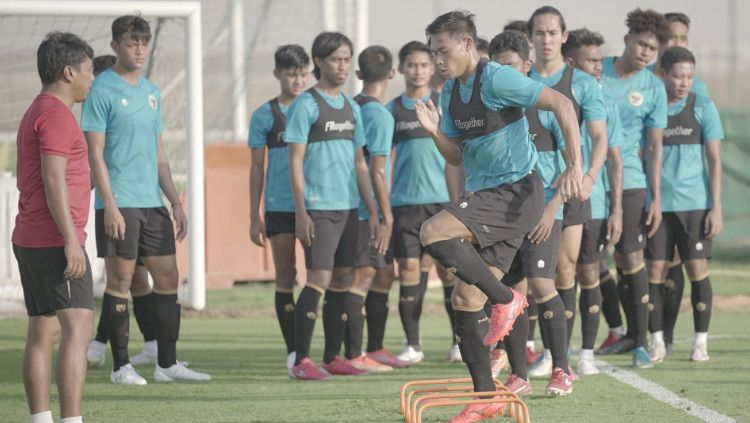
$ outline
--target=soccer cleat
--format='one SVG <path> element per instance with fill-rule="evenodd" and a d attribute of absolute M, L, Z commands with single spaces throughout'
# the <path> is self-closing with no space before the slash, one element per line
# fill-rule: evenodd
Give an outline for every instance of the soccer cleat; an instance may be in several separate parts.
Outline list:
<path fill-rule="evenodd" d="M 552 373 L 552 360 L 551 355 L 541 354 L 537 360 L 528 368 L 528 374 L 530 378 L 535 378 L 545 379 L 550 377 Z"/>
<path fill-rule="evenodd" d="M 568 374 L 572 383 L 573 382 L 580 380 L 577 374 L 573 372 L 572 368 L 569 364 L 568 369 Z"/>
<path fill-rule="evenodd" d="M 580 358 L 577 365 L 577 370 L 579 374 L 584 375 L 593 375 L 601 373 L 594 363 L 594 360 L 590 358 Z"/>
<path fill-rule="evenodd" d="M 654 364 L 651 359 L 645 347 L 637 347 L 632 350 L 632 363 L 633 367 L 638 368 L 650 368 L 654 366 Z"/>
<path fill-rule="evenodd" d="M 156 364 L 154 372 L 154 379 L 158 382 L 170 382 L 179 380 L 194 381 L 211 381 L 211 376 L 205 373 L 197 372 L 186 367 L 183 363 L 177 362 L 177 363 L 167 368 L 163 368 Z"/>
<path fill-rule="evenodd" d="M 491 308 L 490 322 L 488 331 L 483 340 L 484 346 L 491 346 L 504 339 L 511 330 L 517 317 L 521 315 L 528 304 L 526 296 L 512 289 L 513 299 L 507 304 L 493 304 Z"/>
<path fill-rule="evenodd" d="M 691 355 L 690 360 L 696 362 L 705 362 L 711 360 L 707 352 L 707 344 L 695 344 Z"/>
<path fill-rule="evenodd" d="M 318 369 L 313 361 L 308 357 L 306 357 L 301 360 L 299 364 L 293 367 L 291 373 L 292 377 L 301 380 L 323 380 L 328 378 L 329 374 Z"/>
<path fill-rule="evenodd" d="M 625 337 L 621 337 L 618 341 L 606 348 L 599 351 L 599 354 L 605 355 L 614 354 L 619 354 L 624 353 L 630 351 L 634 348 L 634 340 L 630 338 Z"/>
<path fill-rule="evenodd" d="M 495 378 L 499 375 L 501 371 L 509 369 L 509 363 L 508 356 L 505 350 L 501 348 L 498 348 L 491 351 L 491 369 L 492 377 Z"/>
<path fill-rule="evenodd" d="M 414 346 L 408 345 L 401 353 L 396 356 L 399 360 L 407 362 L 411 364 L 415 364 L 420 362 L 424 359 L 424 354 L 422 350 L 417 350 Z"/>
<path fill-rule="evenodd" d="M 456 416 L 449 420 L 448 423 L 470 423 L 493 418 L 496 416 L 504 414 L 507 405 L 503 403 L 490 403 L 488 404 L 472 404 L 466 405 L 464 409 Z"/>
<path fill-rule="evenodd" d="M 147 381 L 137 373 L 132 365 L 129 363 L 122 366 L 116 371 L 112 371 L 110 378 L 111 382 L 115 384 L 130 385 L 146 385 Z"/>
<path fill-rule="evenodd" d="M 604 341 L 595 351 L 596 354 L 607 354 L 607 352 L 612 346 L 614 344 L 622 338 L 620 334 L 610 331 L 607 338 Z"/>
<path fill-rule="evenodd" d="M 566 396 L 572 393 L 573 387 L 570 376 L 562 369 L 558 367 L 553 370 L 546 389 L 547 396 Z"/>
<path fill-rule="evenodd" d="M 539 354 L 531 347 L 527 346 L 526 349 L 526 359 L 527 365 L 530 365 L 535 362 L 538 358 Z"/>
<path fill-rule="evenodd" d="M 371 358 L 366 354 L 362 354 L 359 356 L 348 360 L 349 364 L 361 370 L 364 370 L 368 372 L 381 372 L 392 371 L 394 367 L 387 365 L 383 364 Z"/>
<path fill-rule="evenodd" d="M 651 348 L 649 352 L 650 359 L 652 363 L 661 363 L 666 356 L 666 348 L 664 344 L 654 343 Z"/>
<path fill-rule="evenodd" d="M 457 344 L 453 344 L 446 357 L 446 361 L 450 363 L 454 363 L 463 362 L 462 357 L 459 346 Z"/>
<path fill-rule="evenodd" d="M 337 375 L 349 375 L 353 376 L 366 375 L 368 372 L 355 367 L 352 365 L 345 359 L 338 355 L 336 355 L 333 360 L 329 363 L 322 363 L 322 369 L 330 374 Z"/>
<path fill-rule="evenodd" d="M 94 339 L 90 344 L 87 351 L 87 360 L 89 367 L 100 368 L 104 366 L 106 359 L 105 351 L 106 349 L 106 344 L 100 342 Z"/>
<path fill-rule="evenodd" d="M 504 384 L 511 392 L 519 396 L 526 395 L 530 395 L 532 392 L 532 387 L 528 379 L 523 379 L 516 375 L 517 374 L 512 374 Z"/>
<path fill-rule="evenodd" d="M 405 361 L 399 360 L 393 353 L 386 349 L 383 348 L 378 350 L 366 353 L 369 358 L 382 364 L 389 366 L 393 368 L 403 368 L 407 367 L 411 364 Z"/>
<path fill-rule="evenodd" d="M 158 357 L 158 350 L 157 341 L 149 341 L 144 343 L 144 348 L 142 352 L 130 358 L 131 365 L 137 366 L 149 364 L 156 364 Z"/>

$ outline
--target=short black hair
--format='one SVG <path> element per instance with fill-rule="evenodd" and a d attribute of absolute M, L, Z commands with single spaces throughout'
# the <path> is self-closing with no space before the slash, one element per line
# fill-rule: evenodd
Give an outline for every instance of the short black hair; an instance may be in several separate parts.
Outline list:
<path fill-rule="evenodd" d="M 527 23 L 527 32 L 532 35 L 534 27 L 534 19 L 539 16 L 549 14 L 557 16 L 559 20 L 560 27 L 562 32 L 566 32 L 566 27 L 564 19 L 560 11 L 556 8 L 552 6 L 543 6 L 535 10 L 532 14 Z"/>
<path fill-rule="evenodd" d="M 49 32 L 39 46 L 37 52 L 37 67 L 40 78 L 43 85 L 48 85 L 56 82 L 59 78 L 64 68 L 70 66 L 80 70 L 80 66 L 87 58 L 92 59 L 94 55 L 93 50 L 85 41 L 75 34 L 63 32 Z"/>
<path fill-rule="evenodd" d="M 94 75 L 96 76 L 115 65 L 117 57 L 113 55 L 101 55 L 93 58 Z"/>
<path fill-rule="evenodd" d="M 283 45 L 277 48 L 274 55 L 275 64 L 275 68 L 280 70 L 283 69 L 304 69 L 309 67 L 310 60 L 309 57 L 302 46 L 295 44 L 291 44 L 287 45 Z"/>
<path fill-rule="evenodd" d="M 523 20 L 514 20 L 511 21 L 503 27 L 503 31 L 514 30 L 518 31 L 522 33 L 528 37 L 530 35 L 528 31 L 528 22 Z"/>
<path fill-rule="evenodd" d="M 689 28 L 691 21 L 689 17 L 685 14 L 680 12 L 671 12 L 663 14 L 667 23 L 670 24 L 674 22 L 679 22 L 683 24 Z"/>
<path fill-rule="evenodd" d="M 476 42 L 476 47 L 479 52 L 484 52 L 488 54 L 489 54 L 489 44 L 487 40 L 483 38 L 478 38 Z"/>
<path fill-rule="evenodd" d="M 586 28 L 582 28 L 569 31 L 567 41 L 562 46 L 562 52 L 564 57 L 570 57 L 579 47 L 594 46 L 600 46 L 604 44 L 603 36 L 597 32 L 591 31 Z"/>
<path fill-rule="evenodd" d="M 129 33 L 134 40 L 141 41 L 148 43 L 151 37 L 151 32 L 149 23 L 139 15 L 125 15 L 117 18 L 113 21 L 111 29 L 112 31 L 112 41 L 120 41 L 121 36 L 127 33 Z"/>
<path fill-rule="evenodd" d="M 428 39 L 433 35 L 446 32 L 452 35 L 469 35 L 476 44 L 478 39 L 475 21 L 475 15 L 465 10 L 455 10 L 439 16 L 427 26 L 425 31 Z"/>
<path fill-rule="evenodd" d="M 391 53 L 387 48 L 377 45 L 366 47 L 358 56 L 359 71 L 363 82 L 376 82 L 387 79 L 393 67 L 393 58 Z"/>
<path fill-rule="evenodd" d="M 399 63 L 402 64 L 405 62 L 409 55 L 413 54 L 415 52 L 422 52 L 426 53 L 431 56 L 431 51 L 429 47 L 425 43 L 418 41 L 411 41 L 402 46 L 398 53 Z"/>
<path fill-rule="evenodd" d="M 507 30 L 497 35 L 491 40 L 489 50 L 490 57 L 507 51 L 511 51 L 515 52 L 525 61 L 529 59 L 529 46 L 527 37 L 523 32 L 515 30 Z"/>
<path fill-rule="evenodd" d="M 339 32 L 320 32 L 315 38 L 312 45 L 311 52 L 312 57 L 315 58 L 325 59 L 339 48 L 344 45 L 348 46 L 352 55 L 354 51 L 352 41 L 345 35 Z M 316 79 L 320 79 L 320 69 L 313 62 L 314 66 L 313 73 Z"/>
<path fill-rule="evenodd" d="M 691 51 L 683 47 L 671 47 L 664 52 L 660 59 L 659 64 L 666 74 L 674 65 L 678 63 L 687 62 L 695 64 L 695 58 Z"/>
<path fill-rule="evenodd" d="M 629 29 L 629 34 L 636 34 L 646 32 L 650 32 L 654 34 L 660 43 L 666 42 L 669 38 L 669 29 L 663 15 L 651 9 L 644 10 L 639 8 L 627 13 L 626 24 Z"/>

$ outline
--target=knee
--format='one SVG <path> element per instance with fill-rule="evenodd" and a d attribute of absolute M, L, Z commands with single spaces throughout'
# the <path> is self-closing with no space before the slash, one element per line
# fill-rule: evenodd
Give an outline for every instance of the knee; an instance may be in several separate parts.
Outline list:
<path fill-rule="evenodd" d="M 692 281 L 696 281 L 704 279 L 708 276 L 708 265 L 707 259 L 696 259 L 692 260 L 687 260 L 685 263 L 685 267 L 687 271 L 689 279 Z"/>
<path fill-rule="evenodd" d="M 591 287 L 595 285 L 599 282 L 598 273 L 598 264 L 592 265 L 581 265 L 577 266 L 576 271 L 576 279 L 582 287 Z"/>
<path fill-rule="evenodd" d="M 276 275 L 276 287 L 286 290 L 293 289 L 296 281 L 296 268 L 292 266 L 292 267 L 282 270 L 277 268 Z"/>
<path fill-rule="evenodd" d="M 624 271 L 631 271 L 635 269 L 643 264 L 643 251 L 637 251 L 632 253 L 618 255 L 618 267 Z"/>
<path fill-rule="evenodd" d="M 472 286 L 462 282 L 456 284 L 453 290 L 451 301 L 452 306 L 457 309 L 473 310 L 482 308 L 487 301 L 487 297 L 478 289 Z"/>
<path fill-rule="evenodd" d="M 662 260 L 655 260 L 653 261 L 648 261 L 647 266 L 649 281 L 652 282 L 662 282 L 665 278 L 666 262 Z"/>
<path fill-rule="evenodd" d="M 420 232 L 420 240 L 422 245 L 426 246 L 434 242 L 435 242 L 437 228 L 435 224 L 430 220 L 428 220 L 421 225 Z"/>

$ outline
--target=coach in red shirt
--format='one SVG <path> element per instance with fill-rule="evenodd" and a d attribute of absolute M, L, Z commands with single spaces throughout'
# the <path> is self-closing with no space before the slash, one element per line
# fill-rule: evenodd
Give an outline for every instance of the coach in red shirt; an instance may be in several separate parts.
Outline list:
<path fill-rule="evenodd" d="M 51 378 L 51 361 L 53 348 L 59 336 L 60 344 L 57 360 L 56 377 L 63 423 L 82 422 L 81 404 L 86 374 L 86 350 L 93 326 L 92 271 L 83 247 L 86 237 L 84 229 L 89 213 L 91 184 L 86 141 L 71 111 L 73 105 L 85 99 L 93 79 L 92 48 L 77 36 L 69 33 L 52 32 L 46 36 L 37 51 L 37 65 L 43 88 L 26 112 L 20 124 L 17 137 L 17 186 L 20 192 L 18 212 L 12 238 L 14 252 L 18 262 L 29 321 L 28 335 L 23 363 L 23 376 L 32 423 L 53 421 L 49 402 Z"/>

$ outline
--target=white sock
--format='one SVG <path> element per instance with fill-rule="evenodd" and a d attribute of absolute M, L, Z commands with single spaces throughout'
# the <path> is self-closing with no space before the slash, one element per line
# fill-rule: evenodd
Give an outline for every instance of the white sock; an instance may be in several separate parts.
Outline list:
<path fill-rule="evenodd" d="M 706 345 L 707 343 L 707 339 L 708 333 L 706 332 L 696 332 L 695 334 L 694 343 L 696 346 L 699 345 Z"/>
<path fill-rule="evenodd" d="M 626 334 L 626 330 L 625 330 L 623 325 L 621 325 L 619 326 L 614 328 L 610 328 L 609 332 L 617 335 L 622 336 Z"/>
<path fill-rule="evenodd" d="M 31 420 L 30 418 L 31 423 L 54 423 L 54 421 L 50 410 L 49 410 L 31 415 Z"/>
<path fill-rule="evenodd" d="M 552 359 L 551 352 L 549 349 L 544 349 L 543 353 L 544 359 L 550 360 Z"/>
<path fill-rule="evenodd" d="M 586 359 L 587 360 L 593 360 L 594 356 L 594 352 L 593 349 L 581 349 L 580 352 L 579 358 L 582 360 Z"/>
<path fill-rule="evenodd" d="M 83 423 L 83 421 L 82 416 L 79 416 L 75 417 L 71 417 L 63 418 L 61 419 L 61 423 Z"/>
<path fill-rule="evenodd" d="M 535 342 L 532 340 L 527 340 L 526 345 L 527 348 L 531 348 L 533 351 L 535 348 Z"/>
<path fill-rule="evenodd" d="M 654 345 L 664 346 L 664 344 L 663 331 L 656 331 L 658 332 L 654 332 L 650 335 L 652 336 L 652 341 Z"/>

